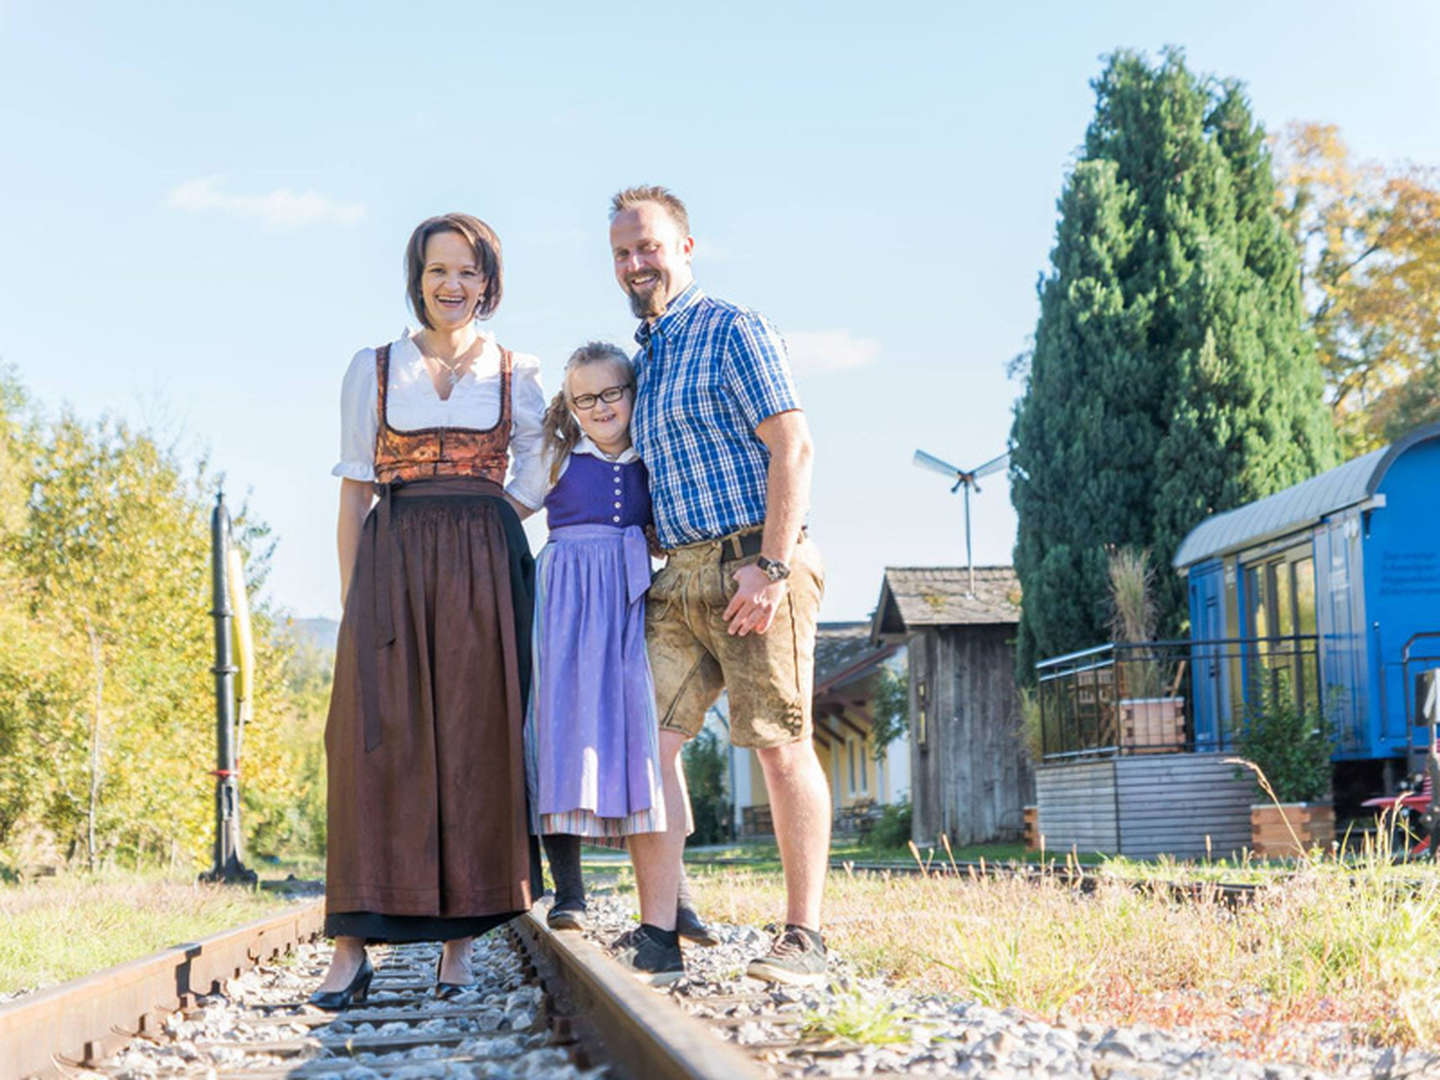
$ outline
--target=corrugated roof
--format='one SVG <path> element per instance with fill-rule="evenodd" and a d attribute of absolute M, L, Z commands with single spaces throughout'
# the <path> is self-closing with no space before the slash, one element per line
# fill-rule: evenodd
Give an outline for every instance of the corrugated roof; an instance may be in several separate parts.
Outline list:
<path fill-rule="evenodd" d="M 1397 457 L 1418 443 L 1440 437 L 1440 422 L 1415 429 L 1394 444 L 1366 454 L 1294 486 L 1235 509 L 1209 517 L 1194 528 L 1180 544 L 1172 564 L 1182 569 L 1206 559 L 1238 550 L 1298 530 L 1340 510 L 1365 501 L 1377 491 L 1385 473 Z"/>
<path fill-rule="evenodd" d="M 834 684 L 847 683 L 853 678 L 868 674 L 874 667 L 894 654 L 895 646 L 872 643 L 870 632 L 872 626 L 867 622 L 822 622 L 816 627 L 814 684 L 817 695 Z"/>
<path fill-rule="evenodd" d="M 975 595 L 970 595 L 970 576 L 966 567 L 890 567 L 885 569 L 879 603 L 872 624 L 872 636 L 893 635 L 928 626 L 1016 624 L 1020 617 L 1020 585 L 1011 566 L 975 567 Z"/>

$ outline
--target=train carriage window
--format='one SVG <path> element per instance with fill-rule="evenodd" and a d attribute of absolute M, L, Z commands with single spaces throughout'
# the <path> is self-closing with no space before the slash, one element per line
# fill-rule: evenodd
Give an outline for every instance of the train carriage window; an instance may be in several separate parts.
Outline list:
<path fill-rule="evenodd" d="M 1318 673 L 1315 669 L 1315 645 L 1309 638 L 1317 633 L 1314 562 L 1307 547 L 1296 547 L 1245 568 L 1246 604 L 1249 636 L 1256 639 L 1250 650 L 1253 666 L 1249 690 L 1258 691 L 1261 678 L 1267 692 L 1274 694 L 1284 691 L 1293 694 L 1302 708 L 1318 700 Z"/>

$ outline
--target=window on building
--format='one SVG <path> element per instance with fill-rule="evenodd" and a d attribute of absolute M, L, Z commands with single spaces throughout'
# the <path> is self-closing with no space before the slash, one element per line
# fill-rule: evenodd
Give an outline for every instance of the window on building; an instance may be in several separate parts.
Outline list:
<path fill-rule="evenodd" d="M 847 740 L 849 755 L 849 793 L 853 796 L 856 791 L 856 741 L 852 738 Z"/>
<path fill-rule="evenodd" d="M 915 734 L 917 746 L 922 749 L 927 748 L 927 707 L 927 687 L 925 679 L 919 679 L 916 684 L 917 706 L 917 712 Z"/>
<path fill-rule="evenodd" d="M 1244 577 L 1246 595 L 1247 635 L 1257 640 L 1250 652 L 1252 663 L 1250 682 L 1252 694 L 1262 686 L 1270 693 L 1290 692 L 1302 708 L 1315 704 L 1319 690 L 1314 636 L 1317 632 L 1314 563 L 1308 544 L 1278 552 L 1246 567 Z"/>

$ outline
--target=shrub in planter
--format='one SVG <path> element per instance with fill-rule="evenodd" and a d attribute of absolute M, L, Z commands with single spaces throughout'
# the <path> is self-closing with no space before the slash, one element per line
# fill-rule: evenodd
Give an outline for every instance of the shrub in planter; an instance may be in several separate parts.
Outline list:
<path fill-rule="evenodd" d="M 1258 855 L 1277 854 L 1316 845 L 1327 846 L 1334 839 L 1334 818 L 1329 802 L 1331 792 L 1333 739 L 1329 723 L 1320 711 L 1301 709 L 1288 687 L 1282 684 L 1245 710 L 1243 727 L 1236 745 L 1245 762 L 1257 769 L 1261 785 L 1278 805 L 1265 804 L 1252 807 L 1252 847 Z"/>
<path fill-rule="evenodd" d="M 1331 793 L 1333 740 L 1329 723 L 1318 709 L 1302 709 L 1287 686 L 1282 684 L 1278 689 L 1263 693 L 1257 702 L 1246 707 L 1243 714 L 1243 726 L 1235 746 L 1242 757 L 1253 763 L 1262 771 L 1279 803 L 1310 802 L 1329 799 Z"/>

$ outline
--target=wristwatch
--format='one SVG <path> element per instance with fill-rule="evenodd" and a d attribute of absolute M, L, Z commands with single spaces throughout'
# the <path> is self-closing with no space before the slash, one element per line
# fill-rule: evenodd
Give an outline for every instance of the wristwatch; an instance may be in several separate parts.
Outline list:
<path fill-rule="evenodd" d="M 770 559 L 762 555 L 757 558 L 756 565 L 772 583 L 784 580 L 791 574 L 789 566 L 782 561 Z"/>

